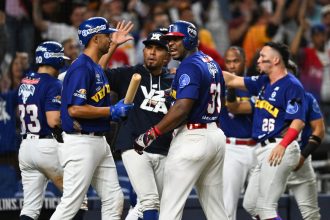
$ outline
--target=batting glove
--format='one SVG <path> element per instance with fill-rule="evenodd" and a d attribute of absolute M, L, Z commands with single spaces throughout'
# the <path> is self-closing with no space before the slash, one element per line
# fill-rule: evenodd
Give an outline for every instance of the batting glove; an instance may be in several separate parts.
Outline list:
<path fill-rule="evenodd" d="M 135 140 L 133 144 L 134 148 L 134 149 L 138 154 L 142 155 L 145 148 L 146 148 L 151 145 L 152 142 L 160 135 L 161 135 L 160 131 L 155 127 L 153 127 L 146 132 L 142 134 L 136 139 Z"/>
<path fill-rule="evenodd" d="M 124 103 L 124 99 L 123 99 L 114 105 L 110 106 L 110 111 L 111 117 L 113 121 L 118 121 L 122 118 L 127 117 L 129 111 L 133 108 L 134 104 L 133 103 L 127 104 Z"/>

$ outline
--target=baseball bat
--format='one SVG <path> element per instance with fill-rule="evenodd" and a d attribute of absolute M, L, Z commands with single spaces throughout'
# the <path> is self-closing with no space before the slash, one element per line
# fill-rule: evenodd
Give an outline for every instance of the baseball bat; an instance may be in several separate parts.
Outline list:
<path fill-rule="evenodd" d="M 140 84 L 141 79 L 141 75 L 137 73 L 134 73 L 132 76 L 129 86 L 127 90 L 126 95 L 124 101 L 125 105 L 126 104 L 132 103 L 134 99 L 138 88 Z"/>

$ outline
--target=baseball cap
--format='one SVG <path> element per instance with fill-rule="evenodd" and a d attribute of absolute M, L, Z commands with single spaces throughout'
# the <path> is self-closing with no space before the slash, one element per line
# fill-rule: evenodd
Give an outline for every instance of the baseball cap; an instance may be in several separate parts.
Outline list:
<path fill-rule="evenodd" d="M 168 42 L 164 39 L 161 36 L 165 35 L 160 31 L 156 30 L 158 31 L 154 31 L 150 33 L 149 34 L 146 40 L 143 41 L 144 45 L 146 45 L 146 46 L 151 44 L 155 44 L 160 46 L 168 50 L 168 45 L 167 47 Z"/>
<path fill-rule="evenodd" d="M 326 31 L 325 26 L 322 24 L 316 24 L 312 26 L 311 29 L 311 35 L 313 35 L 319 33 L 325 33 Z"/>

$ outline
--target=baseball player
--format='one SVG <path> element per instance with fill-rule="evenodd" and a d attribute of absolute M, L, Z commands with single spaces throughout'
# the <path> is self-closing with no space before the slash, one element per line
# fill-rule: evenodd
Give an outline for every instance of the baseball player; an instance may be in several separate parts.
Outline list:
<path fill-rule="evenodd" d="M 229 219 L 234 220 L 236 219 L 237 206 L 240 195 L 248 176 L 249 172 L 254 165 L 256 165 L 256 160 L 255 151 L 256 141 L 251 138 L 252 134 L 252 114 L 233 114 L 237 108 L 234 103 L 240 101 L 249 103 L 251 95 L 246 91 L 229 88 L 227 90 L 227 105 L 224 105 L 219 118 L 220 125 L 226 136 L 226 149 L 223 172 L 224 186 L 224 202 Z M 245 69 L 245 54 L 242 48 L 233 46 L 228 49 L 225 54 L 225 65 L 227 70 L 232 73 L 239 76 L 243 76 Z"/>
<path fill-rule="evenodd" d="M 167 41 L 160 38 L 163 34 L 159 31 L 155 31 L 150 33 L 144 43 L 145 47 L 143 50 L 144 60 L 144 64 L 140 64 L 130 67 L 125 67 L 114 69 L 108 69 L 106 72 L 109 82 L 111 91 L 117 93 L 119 99 L 124 98 L 133 74 L 138 72 L 142 77 L 140 85 L 134 100 L 134 107 L 130 112 L 128 118 L 121 125 L 115 146 L 122 151 L 122 159 L 130 180 L 138 198 L 141 211 L 143 211 L 143 220 L 157 220 L 162 189 L 164 165 L 166 156 L 171 142 L 171 133 L 165 134 L 153 142 L 141 156 L 136 153 L 133 148 L 133 142 L 138 135 L 160 121 L 168 111 L 169 106 L 165 102 L 165 90 L 170 89 L 173 78 L 173 75 L 169 74 L 165 68 L 170 59 L 168 51 Z"/>
<path fill-rule="evenodd" d="M 191 23 L 184 21 L 177 21 L 169 26 L 169 33 L 164 36 L 164 39 L 168 40 L 169 51 L 173 59 L 181 61 L 172 84 L 172 96 L 176 99 L 166 115 L 162 120 L 137 138 L 134 145 L 136 151 L 140 153 L 161 135 L 174 129 L 173 138 L 165 164 L 164 177 L 164 183 L 160 207 L 160 220 L 176 220 L 181 219 L 184 206 L 187 199 L 194 185 L 196 186 L 201 204 L 208 220 L 228 219 L 224 207 L 222 195 L 222 174 L 225 146 L 225 135 L 216 123 L 221 109 L 221 100 L 224 96 L 224 83 L 220 67 L 212 58 L 197 50 L 198 42 L 198 33 L 196 27 Z"/>
<path fill-rule="evenodd" d="M 113 34 L 112 38 L 113 42 L 110 40 L 111 34 L 118 30 L 110 28 L 106 19 L 101 17 L 94 17 L 85 21 L 79 26 L 78 34 L 81 44 L 85 46 L 83 53 L 72 64 L 67 71 L 63 83 L 61 113 L 62 127 L 64 131 L 63 137 L 64 143 L 59 146 L 59 159 L 64 170 L 63 189 L 64 187 L 63 195 L 60 202 L 51 218 L 53 220 L 64 220 L 72 218 L 78 210 L 80 204 L 90 185 L 96 190 L 102 201 L 102 219 L 120 219 L 123 206 L 123 194 L 119 185 L 115 164 L 109 147 L 104 136 L 110 129 L 110 117 L 114 120 L 126 116 L 128 112 L 133 106 L 132 104 L 124 104 L 123 100 L 119 101 L 116 105 L 110 107 L 110 89 L 107 78 L 98 63 L 101 56 L 111 50 L 115 50 L 117 46 L 133 38 L 127 35 L 132 27 L 131 23 L 121 23 L 117 26 L 119 30 L 117 34 Z"/>
<path fill-rule="evenodd" d="M 306 101 L 307 105 L 306 116 L 306 125 L 302 132 L 300 144 L 301 152 L 300 160 L 298 165 L 292 173 L 289 176 L 287 184 L 288 187 L 292 192 L 297 202 L 299 208 L 302 215 L 303 219 L 308 220 L 320 220 L 320 214 L 318 204 L 318 196 L 316 182 L 316 177 L 312 166 L 311 159 L 311 153 L 320 145 L 325 133 L 325 127 L 321 111 L 318 104 L 316 100 L 311 93 L 306 93 Z"/>
<path fill-rule="evenodd" d="M 270 42 L 265 44 L 261 51 L 258 60 L 258 67 L 264 75 L 253 77 L 239 77 L 224 71 L 224 75 L 227 86 L 237 88 L 246 89 L 253 95 L 258 95 L 255 105 L 253 121 L 252 137 L 260 144 L 256 150 L 258 161 L 257 166 L 253 169 L 245 195 L 243 205 L 246 210 L 253 216 L 263 219 L 281 219 L 276 212 L 277 202 L 285 188 L 288 177 L 291 171 L 295 168 L 299 161 L 300 154 L 299 145 L 296 139 L 304 126 L 305 116 L 305 96 L 303 88 L 299 81 L 292 74 L 288 74 L 286 67 L 289 59 L 289 52 L 286 46 L 280 43 Z"/>
<path fill-rule="evenodd" d="M 287 184 L 288 189 L 290 189 L 295 197 L 303 219 L 320 220 L 320 214 L 318 204 L 318 196 L 316 182 L 316 177 L 311 162 L 312 160 L 310 155 L 317 149 L 325 135 L 325 126 L 322 114 L 316 99 L 311 93 L 306 92 L 306 125 L 303 129 L 299 143 L 301 150 L 300 160 L 297 166 L 289 176 Z M 296 64 L 290 60 L 289 63 L 289 67 L 296 76 L 298 77 Z"/>
<path fill-rule="evenodd" d="M 58 159 L 58 144 L 51 132 L 60 125 L 61 84 L 56 78 L 66 58 L 64 55 L 62 45 L 53 41 L 48 41 L 39 45 L 36 50 L 36 64 L 39 66 L 37 72 L 31 72 L 22 80 L 18 90 L 18 106 L 21 123 L 21 127 L 22 141 L 19 152 L 19 165 L 21 170 L 24 199 L 23 207 L 21 211 L 20 218 L 22 220 L 38 219 L 43 202 L 44 191 L 49 178 L 62 191 L 63 171 Z"/>

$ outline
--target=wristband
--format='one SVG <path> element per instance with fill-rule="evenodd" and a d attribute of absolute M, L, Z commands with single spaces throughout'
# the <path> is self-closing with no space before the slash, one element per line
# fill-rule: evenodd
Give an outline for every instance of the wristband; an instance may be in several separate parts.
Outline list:
<path fill-rule="evenodd" d="M 321 143 L 321 138 L 317 136 L 313 135 L 311 135 L 308 142 L 301 152 L 301 155 L 304 156 L 305 159 L 310 155 L 317 149 L 315 148 L 318 148 Z"/>
<path fill-rule="evenodd" d="M 153 128 L 153 130 L 156 136 L 157 137 L 163 134 L 162 133 L 155 125 Z"/>
<path fill-rule="evenodd" d="M 310 140 L 305 147 L 301 152 L 301 155 L 306 159 L 310 154 L 311 156 L 311 153 L 315 151 L 315 149 L 320 145 L 314 142 L 310 142 Z"/>
<path fill-rule="evenodd" d="M 314 142 L 318 144 L 319 146 L 321 144 L 322 140 L 321 138 L 315 135 L 311 135 L 309 138 L 309 142 Z"/>
<path fill-rule="evenodd" d="M 288 145 L 292 143 L 292 141 L 294 141 L 297 137 L 299 133 L 296 129 L 290 127 L 287 131 L 285 135 L 280 143 L 283 147 L 287 148 Z"/>

